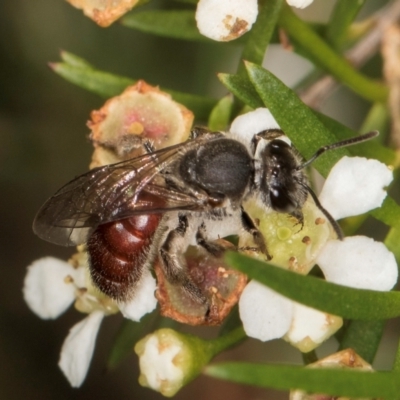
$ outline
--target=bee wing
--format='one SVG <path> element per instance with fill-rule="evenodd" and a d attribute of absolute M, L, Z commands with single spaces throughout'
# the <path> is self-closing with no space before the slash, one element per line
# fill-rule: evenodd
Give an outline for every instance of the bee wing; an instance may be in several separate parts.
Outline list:
<path fill-rule="evenodd" d="M 129 217 L 134 215 L 155 212 L 163 212 L 173 210 L 201 210 L 205 201 L 196 196 L 168 186 L 161 172 L 175 161 L 186 151 L 197 146 L 196 141 L 190 141 L 125 161 L 93 169 L 69 182 L 52 196 L 40 209 L 33 223 L 33 229 L 36 234 L 43 239 L 56 244 L 67 246 L 77 245 L 86 242 L 90 235 L 97 226 L 104 223 Z"/>

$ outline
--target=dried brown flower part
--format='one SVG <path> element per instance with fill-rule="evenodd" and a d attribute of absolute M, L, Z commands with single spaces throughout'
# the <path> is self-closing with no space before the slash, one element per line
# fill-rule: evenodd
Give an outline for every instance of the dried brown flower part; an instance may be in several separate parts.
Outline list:
<path fill-rule="evenodd" d="M 137 4 L 139 0 L 67 0 L 71 5 L 79 9 L 83 10 L 84 14 L 95 22 L 102 27 L 107 27 L 133 8 Z"/>
<path fill-rule="evenodd" d="M 116 162 L 134 157 L 144 153 L 143 145 L 144 141 L 150 141 L 156 150 L 183 142 L 188 138 L 194 117 L 192 112 L 182 105 L 174 101 L 169 94 L 163 92 L 157 87 L 151 86 L 141 80 L 134 85 L 129 87 L 121 94 L 108 100 L 101 109 L 93 111 L 88 125 L 91 130 L 90 138 L 93 142 L 95 149 L 92 159 L 91 168 Z"/>
<path fill-rule="evenodd" d="M 229 269 L 220 258 L 213 257 L 200 248 L 191 246 L 185 254 L 185 258 L 189 274 L 193 281 L 202 291 L 208 299 L 209 305 L 200 304 L 194 300 L 178 285 L 173 285 L 167 281 L 159 263 L 156 263 L 155 268 L 158 284 L 156 295 L 161 308 L 161 315 L 165 316 L 186 324 L 193 325 L 210 325 L 208 326 L 220 325 L 229 313 L 232 308 L 237 302 L 247 282 L 247 277 L 243 274 L 237 271 Z M 233 245 L 224 240 L 217 241 L 228 249 L 233 247 Z"/>
<path fill-rule="evenodd" d="M 307 366 L 310 368 L 327 368 L 350 369 L 354 369 L 366 371 L 373 371 L 373 368 L 352 349 L 346 349 L 319 360 Z M 290 394 L 290 400 L 380 400 L 378 399 L 357 399 L 346 397 L 340 397 L 322 394 L 310 394 L 300 390 L 292 390 Z"/>

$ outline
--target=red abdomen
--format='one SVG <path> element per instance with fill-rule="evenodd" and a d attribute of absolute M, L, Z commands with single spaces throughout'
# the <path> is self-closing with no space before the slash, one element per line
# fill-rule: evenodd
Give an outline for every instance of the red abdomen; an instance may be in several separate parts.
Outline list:
<path fill-rule="evenodd" d="M 90 273 L 93 281 L 98 288 L 104 293 L 114 299 L 119 300 L 127 300 L 141 276 L 145 261 L 156 230 L 162 217 L 162 213 L 158 214 L 147 214 L 134 216 L 129 218 L 100 225 L 93 233 L 90 237 L 87 243 L 89 258 Z"/>

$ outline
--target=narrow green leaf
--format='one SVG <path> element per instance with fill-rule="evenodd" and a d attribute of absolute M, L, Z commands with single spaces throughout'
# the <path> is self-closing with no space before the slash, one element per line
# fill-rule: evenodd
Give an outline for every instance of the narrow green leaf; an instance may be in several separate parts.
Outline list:
<path fill-rule="evenodd" d="M 199 33 L 195 19 L 195 12 L 187 10 L 150 10 L 140 12 L 132 13 L 124 17 L 121 21 L 123 25 L 130 28 L 134 28 L 143 32 L 166 37 L 194 41 L 207 42 L 211 43 L 212 41 Z"/>
<path fill-rule="evenodd" d="M 367 362 L 372 363 L 374 359 L 380 343 L 385 325 L 385 321 L 381 320 L 373 321 L 369 321 L 353 320 L 355 321 L 350 321 L 348 326 L 345 330 L 342 340 L 340 342 L 340 350 L 351 348 Z"/>
<path fill-rule="evenodd" d="M 383 203 L 381 207 L 371 211 L 369 214 L 389 226 L 400 229 L 400 207 L 392 197 L 387 196 Z"/>
<path fill-rule="evenodd" d="M 271 41 L 278 19 L 280 11 L 282 6 L 283 0 L 263 0 L 259 2 L 259 12 L 255 23 L 250 31 L 246 36 L 247 40 L 242 53 L 242 59 L 261 65 L 268 45 Z M 245 74 L 245 70 L 243 64 L 239 63 L 238 73 L 241 75 Z"/>
<path fill-rule="evenodd" d="M 399 266 L 400 264 L 400 227 L 395 227 L 397 228 L 391 228 L 388 233 L 386 237 L 384 242 L 388 249 L 394 254 L 396 259 L 398 263 Z"/>
<path fill-rule="evenodd" d="M 376 101 L 385 102 L 388 96 L 389 90 L 385 85 L 368 78 L 353 68 L 343 57 L 338 54 L 311 29 L 308 25 L 295 15 L 288 5 L 283 6 L 279 21 L 280 26 L 287 31 L 294 43 L 298 43 L 307 53 L 312 61 L 331 74 L 341 82 L 346 85 L 365 99 L 375 102 Z"/>
<path fill-rule="evenodd" d="M 325 393 L 334 396 L 362 397 L 367 398 L 375 397 L 398 398 L 400 387 L 400 380 L 395 378 L 392 372 L 375 372 L 354 370 L 334 369 L 315 369 L 297 366 L 270 365 L 265 364 L 235 363 L 231 362 L 208 366 L 205 370 L 205 374 L 218 378 L 259 387 L 268 388 L 273 388 L 283 390 L 289 390 L 293 388 L 301 389 L 313 393 Z"/>
<path fill-rule="evenodd" d="M 399 378 L 400 366 L 400 342 L 399 342 L 396 354 L 395 359 L 393 366 L 393 373 L 398 376 L 396 377 Z"/>
<path fill-rule="evenodd" d="M 229 125 L 231 120 L 231 116 L 233 111 L 234 104 L 232 95 L 227 95 L 220 100 L 213 109 L 210 114 L 208 122 L 208 127 L 213 131 L 224 131 Z"/>
<path fill-rule="evenodd" d="M 120 94 L 126 87 L 135 83 L 136 81 L 130 78 L 116 75 L 96 69 L 80 58 L 81 62 L 76 65 L 77 57 L 68 52 L 68 61 L 73 63 L 54 63 L 50 64 L 51 68 L 59 75 L 68 81 L 80 87 L 96 94 L 104 98 L 108 98 Z M 183 104 L 195 113 L 197 120 L 207 120 L 210 112 L 217 102 L 217 100 L 212 98 L 184 93 L 164 88 L 161 89 L 170 94 L 174 100 Z"/>
<path fill-rule="evenodd" d="M 347 31 L 350 25 L 353 21 L 364 4 L 366 0 L 338 0 L 335 5 L 328 24 L 326 33 L 326 37 L 332 46 L 337 49 L 341 47 L 344 43 L 347 35 Z"/>
<path fill-rule="evenodd" d="M 114 340 L 112 348 L 109 355 L 107 364 L 108 368 L 112 369 L 119 365 L 120 362 L 130 355 L 133 355 L 133 348 L 140 339 L 153 330 L 159 315 L 157 311 L 144 316 L 140 322 L 136 322 L 126 319 L 124 319 Z"/>
<path fill-rule="evenodd" d="M 237 253 L 229 252 L 225 257 L 225 261 L 231 266 L 244 273 L 283 295 L 293 300 L 314 308 L 350 319 L 373 320 L 393 318 L 400 315 L 400 292 L 381 292 L 369 290 L 356 289 L 335 284 L 310 276 L 301 275 L 245 256 Z"/>
<path fill-rule="evenodd" d="M 54 63 L 50 65 L 56 73 L 68 81 L 80 87 L 105 98 L 111 97 L 121 93 L 126 87 L 135 83 L 135 81 L 129 78 L 115 75 L 102 71 L 87 67 L 81 67 L 65 63 Z"/>
<path fill-rule="evenodd" d="M 218 77 L 225 87 L 240 100 L 244 103 L 253 108 L 263 107 L 264 105 L 260 97 L 247 77 L 231 74 L 227 74 L 219 73 Z"/>
<path fill-rule="evenodd" d="M 336 141 L 334 136 L 305 104 L 301 102 L 296 93 L 285 85 L 276 77 L 270 72 L 255 64 L 246 63 L 246 65 L 249 77 L 264 104 L 271 112 L 284 132 L 289 136 L 295 146 L 306 159 L 310 158 L 320 147 Z M 315 161 L 314 165 L 325 177 L 336 162 L 345 155 L 350 155 L 346 149 L 338 149 L 333 152 L 329 152 L 319 159 Z"/>
<path fill-rule="evenodd" d="M 65 63 L 70 65 L 71 66 L 85 68 L 92 68 L 91 64 L 90 64 L 84 59 L 69 52 L 62 50 L 60 53 L 61 58 Z"/>

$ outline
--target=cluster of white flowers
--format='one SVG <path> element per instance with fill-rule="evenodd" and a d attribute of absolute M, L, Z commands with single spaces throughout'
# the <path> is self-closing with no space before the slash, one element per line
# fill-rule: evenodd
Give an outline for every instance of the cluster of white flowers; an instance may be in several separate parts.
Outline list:
<path fill-rule="evenodd" d="M 116 303 L 93 287 L 88 271 L 87 258 L 83 252 L 71 262 L 67 262 L 51 257 L 47 257 L 37 260 L 28 267 L 28 271 L 25 278 L 23 292 L 25 301 L 34 313 L 43 319 L 54 319 L 58 317 L 74 302 L 77 310 L 89 315 L 72 327 L 62 346 L 59 362 L 59 366 L 73 387 L 79 387 L 85 379 L 93 353 L 97 334 L 104 316 L 113 314 L 119 311 L 127 318 L 138 322 L 143 315 L 153 310 L 156 306 L 156 300 L 154 294 L 156 283 L 150 272 L 145 273 L 135 293 L 135 297 L 127 303 Z"/>
<path fill-rule="evenodd" d="M 196 16 L 197 26 L 201 34 L 214 40 L 219 41 L 227 41 L 234 40 L 250 30 L 257 18 L 258 12 L 258 4 L 257 0 L 200 0 L 197 6 Z M 286 0 L 289 5 L 299 8 L 304 8 L 311 4 L 313 0 Z"/>

